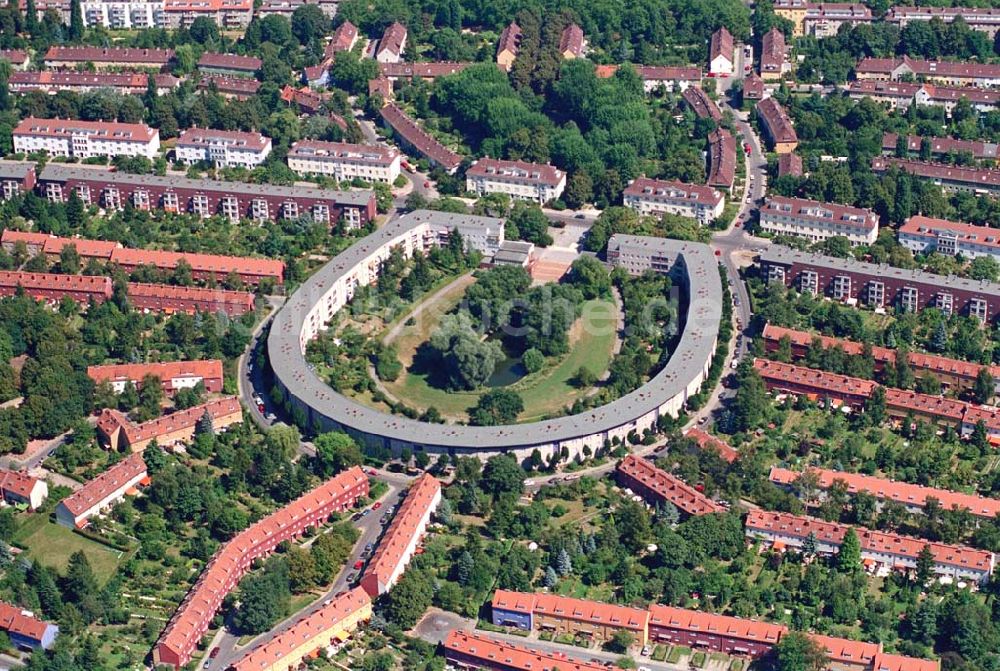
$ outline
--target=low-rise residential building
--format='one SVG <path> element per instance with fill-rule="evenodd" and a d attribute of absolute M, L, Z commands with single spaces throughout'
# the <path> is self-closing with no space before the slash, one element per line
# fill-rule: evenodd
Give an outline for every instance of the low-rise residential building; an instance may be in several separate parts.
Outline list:
<path fill-rule="evenodd" d="M 584 33 L 581 27 L 574 23 L 569 23 L 563 30 L 560 38 L 559 53 L 565 59 L 570 59 L 582 57 L 585 49 L 585 40 Z"/>
<path fill-rule="evenodd" d="M 872 170 L 877 173 L 882 173 L 894 167 L 915 176 L 926 179 L 941 187 L 942 191 L 955 193 L 962 192 L 978 195 L 988 195 L 995 196 L 1000 194 L 1000 171 L 950 165 L 946 164 L 891 157 L 878 156 L 872 159 Z"/>
<path fill-rule="evenodd" d="M 417 549 L 433 513 L 441 502 L 441 486 L 439 481 L 430 474 L 424 474 L 412 485 L 382 537 L 358 584 L 373 598 L 385 593 L 397 582 Z"/>
<path fill-rule="evenodd" d="M 422 128 L 400 108 L 393 102 L 387 102 L 380 111 L 383 120 L 394 132 L 399 140 L 406 146 L 411 148 L 425 157 L 434 165 L 439 166 L 451 175 L 460 167 L 462 160 L 458 154 L 446 148 Z"/>
<path fill-rule="evenodd" d="M 598 644 L 608 641 L 619 631 L 625 631 L 633 635 L 636 644 L 643 646 L 647 644 L 649 629 L 649 612 L 640 609 L 542 593 L 527 593 L 496 590 L 491 603 L 491 622 L 498 626 L 508 626 L 530 631 L 534 630 L 582 638 Z"/>
<path fill-rule="evenodd" d="M 616 476 L 618 484 L 643 497 L 649 504 L 658 506 L 668 502 L 685 514 L 691 516 L 725 512 L 726 508 L 703 494 L 670 473 L 657 467 L 645 459 L 629 454 L 617 465 Z"/>
<path fill-rule="evenodd" d="M 254 294 L 248 292 L 224 290 L 216 288 L 207 288 L 131 282 L 127 286 L 127 294 L 129 301 L 135 309 L 139 311 L 172 314 L 181 313 L 193 315 L 197 313 L 212 314 L 222 313 L 230 317 L 242 316 L 254 310 Z"/>
<path fill-rule="evenodd" d="M 37 91 L 49 94 L 55 94 L 61 91 L 81 93 L 105 89 L 113 90 L 123 95 L 140 95 L 147 91 L 149 82 L 149 75 L 137 73 L 114 73 L 100 72 L 96 73 L 63 71 L 14 71 L 8 81 L 12 93 L 21 94 Z M 163 95 L 177 88 L 180 83 L 180 79 L 168 74 L 157 74 L 152 77 L 157 95 Z"/>
<path fill-rule="evenodd" d="M 733 463 L 739 458 L 739 452 L 727 443 L 698 427 L 695 427 L 688 430 L 684 435 L 687 438 L 695 441 L 701 450 L 711 450 L 716 452 L 722 459 L 728 463 Z"/>
<path fill-rule="evenodd" d="M 759 621 L 654 604 L 649 607 L 649 634 L 651 642 L 684 646 L 696 650 L 702 650 L 755 658 L 761 657 L 774 647 L 788 630 L 784 625 L 767 623 Z"/>
<path fill-rule="evenodd" d="M 376 213 L 374 193 L 370 190 L 341 190 L 194 179 L 172 176 L 140 175 L 108 170 L 61 165 L 49 163 L 40 173 L 36 190 L 49 201 L 66 202 L 72 190 L 88 205 L 95 204 L 109 211 L 120 209 L 130 202 L 136 209 L 161 209 L 171 212 L 198 214 L 203 217 L 221 215 L 233 221 L 245 218 L 257 221 L 306 218 L 333 225 L 342 220 L 348 229 L 358 228 L 372 219 Z"/>
<path fill-rule="evenodd" d="M 48 487 L 46 481 L 31 476 L 24 472 L 0 469 L 0 496 L 6 503 L 16 506 L 24 506 L 29 510 L 38 510 L 48 497 Z"/>
<path fill-rule="evenodd" d="M 112 296 L 112 282 L 110 277 L 67 275 L 51 273 L 38 273 L 11 271 L 0 271 L 0 297 L 14 296 L 20 289 L 36 300 L 55 305 L 64 298 L 70 298 L 82 305 L 87 305 L 91 300 L 98 304 Z"/>
<path fill-rule="evenodd" d="M 232 168 L 236 167 L 253 168 L 261 164 L 271 152 L 272 144 L 271 139 L 257 132 L 229 131 L 195 128 L 184 131 L 175 143 L 176 160 L 188 165 L 201 162 L 211 163 L 218 167 Z"/>
<path fill-rule="evenodd" d="M 857 473 L 851 473 L 810 467 L 809 472 L 813 477 L 816 485 L 822 491 L 830 489 L 836 483 L 841 483 L 849 494 L 867 493 L 875 497 L 881 506 L 885 501 L 892 501 L 905 507 L 908 513 L 923 514 L 931 501 L 941 510 L 966 510 L 976 517 L 993 520 L 1000 512 L 1000 500 L 993 498 L 929 487 Z M 791 487 L 803 474 L 781 467 L 773 466 L 768 477 L 772 483 L 784 487 Z"/>
<path fill-rule="evenodd" d="M 782 154 L 778 157 L 777 166 L 777 176 L 784 176 L 801 177 L 803 174 L 803 162 L 800 155 L 793 153 Z"/>
<path fill-rule="evenodd" d="M 145 68 L 159 70 L 167 68 L 175 56 L 172 49 L 72 46 L 51 46 L 44 56 L 44 63 L 47 68 L 75 68 L 80 65 L 91 64 L 98 70 L 107 68 L 122 69 Z"/>
<path fill-rule="evenodd" d="M 254 0 L 164 0 L 163 14 L 164 18 L 163 27 L 170 30 L 188 29 L 197 18 L 204 17 L 224 29 L 235 30 L 245 29 L 249 24 L 253 16 Z"/>
<path fill-rule="evenodd" d="M 701 69 L 691 66 L 659 66 L 633 65 L 637 75 L 642 79 L 644 92 L 648 94 L 661 90 L 669 92 L 678 91 L 685 92 L 693 86 L 699 85 L 701 81 Z M 612 77 L 619 69 L 619 65 L 595 65 L 595 74 L 598 78 L 605 79 Z"/>
<path fill-rule="evenodd" d="M 519 51 L 522 32 L 520 27 L 516 22 L 512 22 L 501 31 L 497 49 L 496 58 L 496 62 L 499 67 L 508 73 L 511 69 Z"/>
<path fill-rule="evenodd" d="M 242 410 L 238 398 L 230 396 L 217 399 L 138 424 L 131 421 L 122 413 L 116 410 L 106 409 L 100 414 L 97 425 L 98 434 L 102 443 L 113 450 L 140 453 L 154 441 L 162 447 L 167 447 L 173 444 L 190 441 L 194 435 L 198 421 L 207 413 L 212 420 L 214 430 L 218 430 L 243 421 Z"/>
<path fill-rule="evenodd" d="M 700 118 L 709 118 L 717 122 L 722 120 L 722 114 L 715 102 L 706 94 L 704 90 L 697 86 L 690 86 L 685 89 L 682 94 L 682 98 L 690 109 Z"/>
<path fill-rule="evenodd" d="M 772 246 L 758 256 L 764 275 L 770 281 L 779 281 L 802 292 L 828 297 L 851 304 L 865 304 L 876 310 L 899 307 L 909 311 L 920 311 L 931 306 L 948 315 L 959 314 L 971 316 L 985 323 L 991 323 L 1000 312 L 1000 284 L 893 267 L 886 264 L 874 264 Z"/>
<path fill-rule="evenodd" d="M 37 649 L 48 649 L 52 647 L 59 632 L 58 626 L 38 619 L 32 612 L 5 602 L 0 602 L 0 630 L 5 631 L 10 639 L 11 644 L 19 650 L 31 651 Z"/>
<path fill-rule="evenodd" d="M 148 29 L 162 26 L 164 20 L 162 0 L 82 0 L 81 5 L 81 11 L 84 24 L 89 27 L 99 26 L 113 30 Z"/>
<path fill-rule="evenodd" d="M 871 356 L 876 374 L 881 374 L 887 366 L 896 364 L 899 352 L 894 349 L 777 326 L 769 323 L 764 326 L 762 336 L 766 350 L 772 353 L 781 350 L 783 341 L 787 341 L 793 359 L 802 359 L 810 353 L 810 349 L 817 347 L 829 350 L 838 348 L 850 357 Z M 931 376 L 937 379 L 943 390 L 964 393 L 973 389 L 983 365 L 910 350 L 907 354 L 907 361 L 917 377 Z M 994 377 L 996 393 L 1000 393 L 1000 366 L 990 364 L 986 369 Z"/>
<path fill-rule="evenodd" d="M 1000 160 L 1000 151 L 998 151 L 998 144 L 976 140 L 961 140 L 952 138 L 912 135 L 904 136 L 901 145 L 899 134 L 886 132 L 883 136 L 882 149 L 884 155 L 895 155 L 900 148 L 905 150 L 904 158 L 915 158 L 922 154 L 927 153 L 934 157 L 956 156 L 968 153 L 974 160 L 995 161 Z"/>
<path fill-rule="evenodd" d="M 65 156 L 80 159 L 96 157 L 141 156 L 151 159 L 158 158 L 160 147 L 159 131 L 141 123 L 132 124 L 126 123 L 82 121 L 28 117 L 20 121 L 13 131 L 14 152 L 29 153 L 43 152 L 55 156 Z"/>
<path fill-rule="evenodd" d="M 613 234 L 607 243 L 607 260 L 610 265 L 623 268 L 631 275 L 636 276 L 650 270 L 662 274 L 673 275 L 678 268 L 679 256 L 685 253 L 683 245 L 679 248 L 676 242 L 665 238 L 624 234 Z"/>
<path fill-rule="evenodd" d="M 402 56 L 405 50 L 407 38 L 407 31 L 406 27 L 396 21 L 386 28 L 375 52 L 375 59 L 380 63 L 397 63 L 402 60 Z"/>
<path fill-rule="evenodd" d="M 805 396 L 814 400 L 828 398 L 832 401 L 839 402 L 854 408 L 863 408 L 877 386 L 876 382 L 781 362 L 758 358 L 753 361 L 754 368 L 764 381 L 769 391 Z"/>
<path fill-rule="evenodd" d="M 214 75 L 232 77 L 255 77 L 262 64 L 261 59 L 255 57 L 221 53 L 205 52 L 198 61 L 197 66 L 200 72 L 207 75 Z"/>
<path fill-rule="evenodd" d="M 245 100 L 255 96 L 261 85 L 260 81 L 248 77 L 236 76 L 202 75 L 198 82 L 198 90 L 203 91 L 214 91 L 226 99 Z"/>
<path fill-rule="evenodd" d="M 920 84 L 907 82 L 897 82 L 866 80 L 862 81 L 857 80 L 848 83 L 847 88 L 848 95 L 851 99 L 858 100 L 865 98 L 869 98 L 888 107 L 893 110 L 898 109 L 905 111 L 913 103 L 916 93 L 921 88 Z"/>
<path fill-rule="evenodd" d="M 135 492 L 138 486 L 150 484 L 146 465 L 140 453 L 133 453 L 112 466 L 61 501 L 56 508 L 56 519 L 59 524 L 71 528 L 82 528 L 88 524 L 90 518 L 112 508 L 124 499 L 127 494 Z"/>
<path fill-rule="evenodd" d="M 272 15 L 282 16 L 291 20 L 297 8 L 310 4 L 318 6 L 327 19 L 332 20 L 336 17 L 339 0 L 263 0 L 262 4 L 254 10 L 256 16 L 261 17 Z"/>
<path fill-rule="evenodd" d="M 0 200 L 6 201 L 34 189 L 36 177 L 34 163 L 0 160 Z"/>
<path fill-rule="evenodd" d="M 767 93 L 764 81 L 755 72 L 751 71 L 743 80 L 743 89 L 742 96 L 745 101 L 756 101 L 763 100 Z"/>
<path fill-rule="evenodd" d="M 379 64 L 380 76 L 392 82 L 420 79 L 427 81 L 432 81 L 438 78 L 452 75 L 458 73 L 475 64 L 471 62 L 439 61 L 437 62 L 388 62 Z"/>
<path fill-rule="evenodd" d="M 344 471 L 275 512 L 265 517 L 238 534 L 215 553 L 196 583 L 171 618 L 153 649 L 152 657 L 154 665 L 164 664 L 179 669 L 189 662 L 225 597 L 249 571 L 255 561 L 271 554 L 279 543 L 299 538 L 308 528 L 315 528 L 327 522 L 331 514 L 347 511 L 356 504 L 358 499 L 369 494 L 369 481 L 361 469 L 355 466 Z"/>
<path fill-rule="evenodd" d="M 905 55 L 899 58 L 864 58 L 855 66 L 855 73 L 858 80 L 887 80 L 896 81 L 907 77 L 916 78 L 956 87 L 974 86 L 985 87 L 994 87 L 1000 85 L 1000 66 L 974 62 L 961 62 L 913 59 Z"/>
<path fill-rule="evenodd" d="M 774 13 L 793 22 L 793 36 L 811 35 L 820 38 L 836 35 L 842 25 L 856 25 L 864 23 L 871 23 L 873 19 L 871 10 L 862 3 L 812 2 L 805 0 L 777 0 L 774 5 Z"/>
<path fill-rule="evenodd" d="M 667 214 L 694 218 L 703 225 L 708 225 L 723 213 L 724 205 L 724 198 L 721 192 L 708 186 L 686 184 L 676 181 L 658 180 L 641 177 L 632 181 L 624 191 L 624 205 L 644 215 L 662 215 Z"/>
<path fill-rule="evenodd" d="M 925 547 L 929 547 L 934 557 L 934 571 L 937 576 L 983 583 L 992 575 L 995 559 L 993 553 L 964 546 L 948 545 L 901 535 L 853 527 L 861 543 L 861 554 L 864 564 L 872 570 L 882 569 L 911 571 L 916 569 L 918 556 Z M 801 548 L 811 535 L 816 541 L 817 552 L 821 554 L 837 554 L 850 526 L 804 516 L 752 509 L 746 520 L 745 533 L 749 539 L 763 540 L 778 548 L 785 547 Z"/>
<path fill-rule="evenodd" d="M 756 104 L 757 117 L 760 122 L 761 129 L 775 152 L 779 154 L 793 152 L 797 146 L 798 140 L 793 123 L 782 106 L 773 98 L 765 98 Z"/>
<path fill-rule="evenodd" d="M 708 135 L 708 173 L 707 185 L 715 188 L 731 190 L 734 184 L 738 152 L 736 140 L 729 131 L 723 128 L 717 128 Z"/>
<path fill-rule="evenodd" d="M 346 20 L 338 26 L 334 33 L 330 42 L 326 47 L 324 53 L 325 57 L 330 58 L 334 57 L 337 53 L 349 51 L 353 50 L 359 39 L 359 32 L 357 27 L 350 21 Z"/>
<path fill-rule="evenodd" d="M 512 240 L 505 240 L 500 246 L 497 252 L 489 261 L 493 266 L 502 265 L 510 265 L 528 268 L 531 262 L 531 258 L 535 247 L 533 243 L 529 242 Z"/>
<path fill-rule="evenodd" d="M 787 48 L 784 34 L 776 26 L 766 33 L 762 39 L 762 45 L 760 59 L 760 76 L 765 81 L 771 81 L 780 80 L 791 68 L 787 58 Z"/>
<path fill-rule="evenodd" d="M 492 193 L 506 194 L 517 200 L 528 200 L 543 204 L 557 199 L 561 196 L 566 185 L 566 173 L 548 164 L 539 164 L 520 161 L 510 161 L 491 159 L 487 157 L 474 162 L 466 171 L 466 190 L 481 196 Z"/>
<path fill-rule="evenodd" d="M 318 652 L 330 646 L 347 640 L 360 625 L 370 620 L 372 615 L 372 599 L 360 588 L 355 588 L 329 600 L 318 610 L 301 618 L 269 641 L 252 649 L 230 665 L 227 671 L 277 671 L 281 669 L 295 669 Z"/>
<path fill-rule="evenodd" d="M 988 33 L 991 40 L 995 37 L 1000 25 L 1000 8 L 984 7 L 908 6 L 900 5 L 890 7 L 884 17 L 885 21 L 903 28 L 914 22 L 937 19 L 947 24 L 960 17 L 971 29 Z"/>
<path fill-rule="evenodd" d="M 153 363 L 143 364 L 117 364 L 88 366 L 87 375 L 97 384 L 108 382 L 116 393 L 121 393 L 130 383 L 137 389 L 141 388 L 143 380 L 148 374 L 159 379 L 162 389 L 167 396 L 172 396 L 181 389 L 192 388 L 201 384 L 207 393 L 218 393 L 222 391 L 223 383 L 223 369 L 221 360 L 215 359 L 201 360 Z"/>
<path fill-rule="evenodd" d="M 14 70 L 24 70 L 28 67 L 30 60 L 27 51 L 16 49 L 0 49 L 0 60 L 4 60 L 8 61 Z"/>
<path fill-rule="evenodd" d="M 776 235 L 787 235 L 804 238 L 812 242 L 819 242 L 834 237 L 846 237 L 853 246 L 872 244 L 877 240 L 879 225 L 878 215 L 873 210 L 795 198 L 775 196 L 767 198 L 760 210 L 760 230 Z"/>
<path fill-rule="evenodd" d="M 906 220 L 899 230 L 898 237 L 900 244 L 914 252 L 923 254 L 935 252 L 948 256 L 961 256 L 967 260 L 985 256 L 1000 261 L 1000 230 L 990 227 L 959 223 L 920 215 L 916 215 Z"/>
<path fill-rule="evenodd" d="M 606 666 L 595 661 L 589 662 L 569 657 L 563 653 L 535 649 L 488 637 L 479 633 L 451 630 L 441 644 L 444 656 L 450 666 L 461 671 L 539 671 L 543 669 L 557 669 L 561 671 L 622 671 L 618 666 Z"/>
<path fill-rule="evenodd" d="M 399 177 L 401 160 L 399 152 L 392 148 L 376 145 L 368 145 L 308 140 L 301 140 L 292 144 L 287 155 L 287 162 L 290 169 L 299 174 L 318 174 L 330 176 L 339 181 L 349 181 L 356 178 L 368 181 L 375 181 L 391 184 Z"/>
<path fill-rule="evenodd" d="M 710 39 L 709 60 L 709 73 L 713 75 L 732 75 L 735 65 L 734 50 L 734 38 L 724 25 L 713 33 Z"/>

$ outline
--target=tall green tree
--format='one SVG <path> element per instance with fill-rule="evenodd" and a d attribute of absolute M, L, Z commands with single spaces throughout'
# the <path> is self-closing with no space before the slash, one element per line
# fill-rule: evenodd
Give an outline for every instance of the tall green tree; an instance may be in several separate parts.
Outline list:
<path fill-rule="evenodd" d="M 68 37 L 73 43 L 82 40 L 85 29 L 83 19 L 81 4 L 80 0 L 71 0 L 70 11 L 70 21 Z"/>
<path fill-rule="evenodd" d="M 859 537 L 854 529 L 850 528 L 846 533 L 840 547 L 837 557 L 838 568 L 841 572 L 848 573 L 853 573 L 859 571 L 861 567 L 861 546 Z"/>

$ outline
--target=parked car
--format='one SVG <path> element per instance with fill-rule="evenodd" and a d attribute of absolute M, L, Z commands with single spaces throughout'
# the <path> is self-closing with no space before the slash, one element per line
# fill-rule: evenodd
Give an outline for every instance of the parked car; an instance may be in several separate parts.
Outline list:
<path fill-rule="evenodd" d="M 380 508 L 382 504 L 378 501 L 374 503 L 372 507 L 373 510 L 376 510 Z"/>
<path fill-rule="evenodd" d="M 363 568 L 364 564 L 364 561 L 359 559 L 359 560 L 354 563 L 353 567 L 354 569 L 359 571 Z"/>

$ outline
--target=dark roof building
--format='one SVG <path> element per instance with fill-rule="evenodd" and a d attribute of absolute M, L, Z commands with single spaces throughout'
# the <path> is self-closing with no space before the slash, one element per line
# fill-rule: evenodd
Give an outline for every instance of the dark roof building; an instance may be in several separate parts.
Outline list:
<path fill-rule="evenodd" d="M 443 146 L 393 102 L 387 102 L 380 111 L 383 119 L 397 135 L 401 142 L 426 157 L 431 163 L 440 167 L 450 173 L 455 173 L 462 161 L 461 156 Z"/>

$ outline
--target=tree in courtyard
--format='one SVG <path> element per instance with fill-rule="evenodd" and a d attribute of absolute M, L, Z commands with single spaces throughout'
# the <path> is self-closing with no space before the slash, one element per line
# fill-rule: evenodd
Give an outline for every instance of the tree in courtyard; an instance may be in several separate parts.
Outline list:
<path fill-rule="evenodd" d="M 991 256 L 980 256 L 973 260 L 970 264 L 968 271 L 969 277 L 976 280 L 985 280 L 993 282 L 1000 278 L 1000 264 Z"/>
<path fill-rule="evenodd" d="M 494 389 L 482 395 L 475 406 L 470 411 L 470 420 L 473 425 L 482 426 L 493 426 L 512 423 L 524 409 L 523 399 L 515 392 L 505 389 Z"/>
<path fill-rule="evenodd" d="M 607 649 L 613 652 L 624 654 L 628 651 L 635 641 L 634 635 L 630 632 L 626 630 L 617 630 L 606 645 Z"/>
<path fill-rule="evenodd" d="M 329 432 L 317 436 L 314 442 L 316 452 L 313 461 L 314 466 L 313 470 L 322 477 L 329 477 L 356 465 L 363 463 L 363 455 L 356 441 L 347 434 L 340 432 Z"/>
<path fill-rule="evenodd" d="M 60 250 L 59 261 L 59 271 L 66 274 L 75 274 L 79 273 L 81 266 L 80 256 L 78 252 L 75 244 L 67 244 Z"/>
<path fill-rule="evenodd" d="M 815 557 L 818 549 L 817 538 L 814 532 L 810 532 L 803 542 L 802 551 L 803 555 L 810 557 Z"/>
<path fill-rule="evenodd" d="M 611 287 L 610 276 L 606 267 L 594 257 L 582 256 L 573 261 L 567 280 L 581 290 L 585 298 L 592 299 L 608 295 Z"/>
<path fill-rule="evenodd" d="M 838 569 L 842 572 L 847 573 L 852 573 L 860 570 L 861 564 L 861 546 L 859 537 L 852 527 L 846 532 L 840 547 L 837 558 Z"/>
<path fill-rule="evenodd" d="M 160 416 L 164 395 L 160 378 L 152 374 L 148 374 L 143 377 L 139 393 L 139 405 L 138 412 L 143 422 Z"/>
<path fill-rule="evenodd" d="M 886 396 L 884 387 L 877 386 L 870 397 L 865 401 L 865 418 L 870 426 L 881 426 L 886 416 Z"/>
<path fill-rule="evenodd" d="M 551 566 L 547 566 L 543 579 L 543 585 L 549 589 L 553 589 L 558 584 L 559 576 L 555 569 Z"/>
<path fill-rule="evenodd" d="M 234 614 L 233 623 L 242 634 L 258 634 L 268 630 L 277 620 L 286 615 L 289 609 L 291 596 L 289 585 L 290 581 L 288 566 L 284 560 L 271 558 L 262 572 L 251 574 L 240 583 L 239 592 L 240 605 Z"/>
<path fill-rule="evenodd" d="M 806 634 L 793 631 L 782 636 L 780 640 L 772 649 L 769 655 L 771 664 L 769 666 L 774 671 L 822 671 L 826 668 L 828 660 L 826 652 L 821 646 Z"/>
<path fill-rule="evenodd" d="M 462 312 L 454 315 L 447 315 L 441 319 L 438 329 L 434 332 L 429 340 L 430 347 L 436 354 L 447 377 L 448 386 L 453 389 L 475 389 L 483 386 L 493 373 L 496 366 L 505 357 L 499 342 L 481 339 L 472 325 L 471 318 L 468 313 Z"/>
<path fill-rule="evenodd" d="M 995 381 L 988 367 L 982 366 L 977 374 L 973 390 L 974 397 L 977 403 L 986 404 L 992 400 L 995 392 Z"/>
<path fill-rule="evenodd" d="M 405 572 L 400 580 L 389 592 L 385 598 L 386 602 L 384 612 L 387 621 L 403 629 L 408 629 L 412 627 L 432 603 L 434 590 L 429 576 L 423 571 L 411 567 Z"/>
<path fill-rule="evenodd" d="M 564 576 L 571 574 L 573 570 L 572 562 L 568 552 L 565 548 L 561 548 L 557 555 L 555 568 L 559 575 Z"/>
<path fill-rule="evenodd" d="M 70 13 L 70 24 L 68 37 L 71 42 L 76 42 L 82 39 L 84 34 L 84 26 L 81 3 L 80 0 L 71 0 Z"/>
<path fill-rule="evenodd" d="M 934 575 L 934 569 L 936 562 L 931 548 L 929 544 L 925 544 L 917 556 L 916 565 L 916 580 L 918 585 L 922 587 L 928 584 Z"/>
<path fill-rule="evenodd" d="M 523 491 L 526 474 L 513 455 L 503 454 L 490 457 L 485 464 L 479 484 L 481 489 L 496 498 L 509 494 L 519 496 Z"/>
<path fill-rule="evenodd" d="M 931 349 L 935 352 L 942 353 L 947 349 L 948 339 L 948 335 L 946 327 L 943 321 L 938 321 L 931 339 Z"/>

